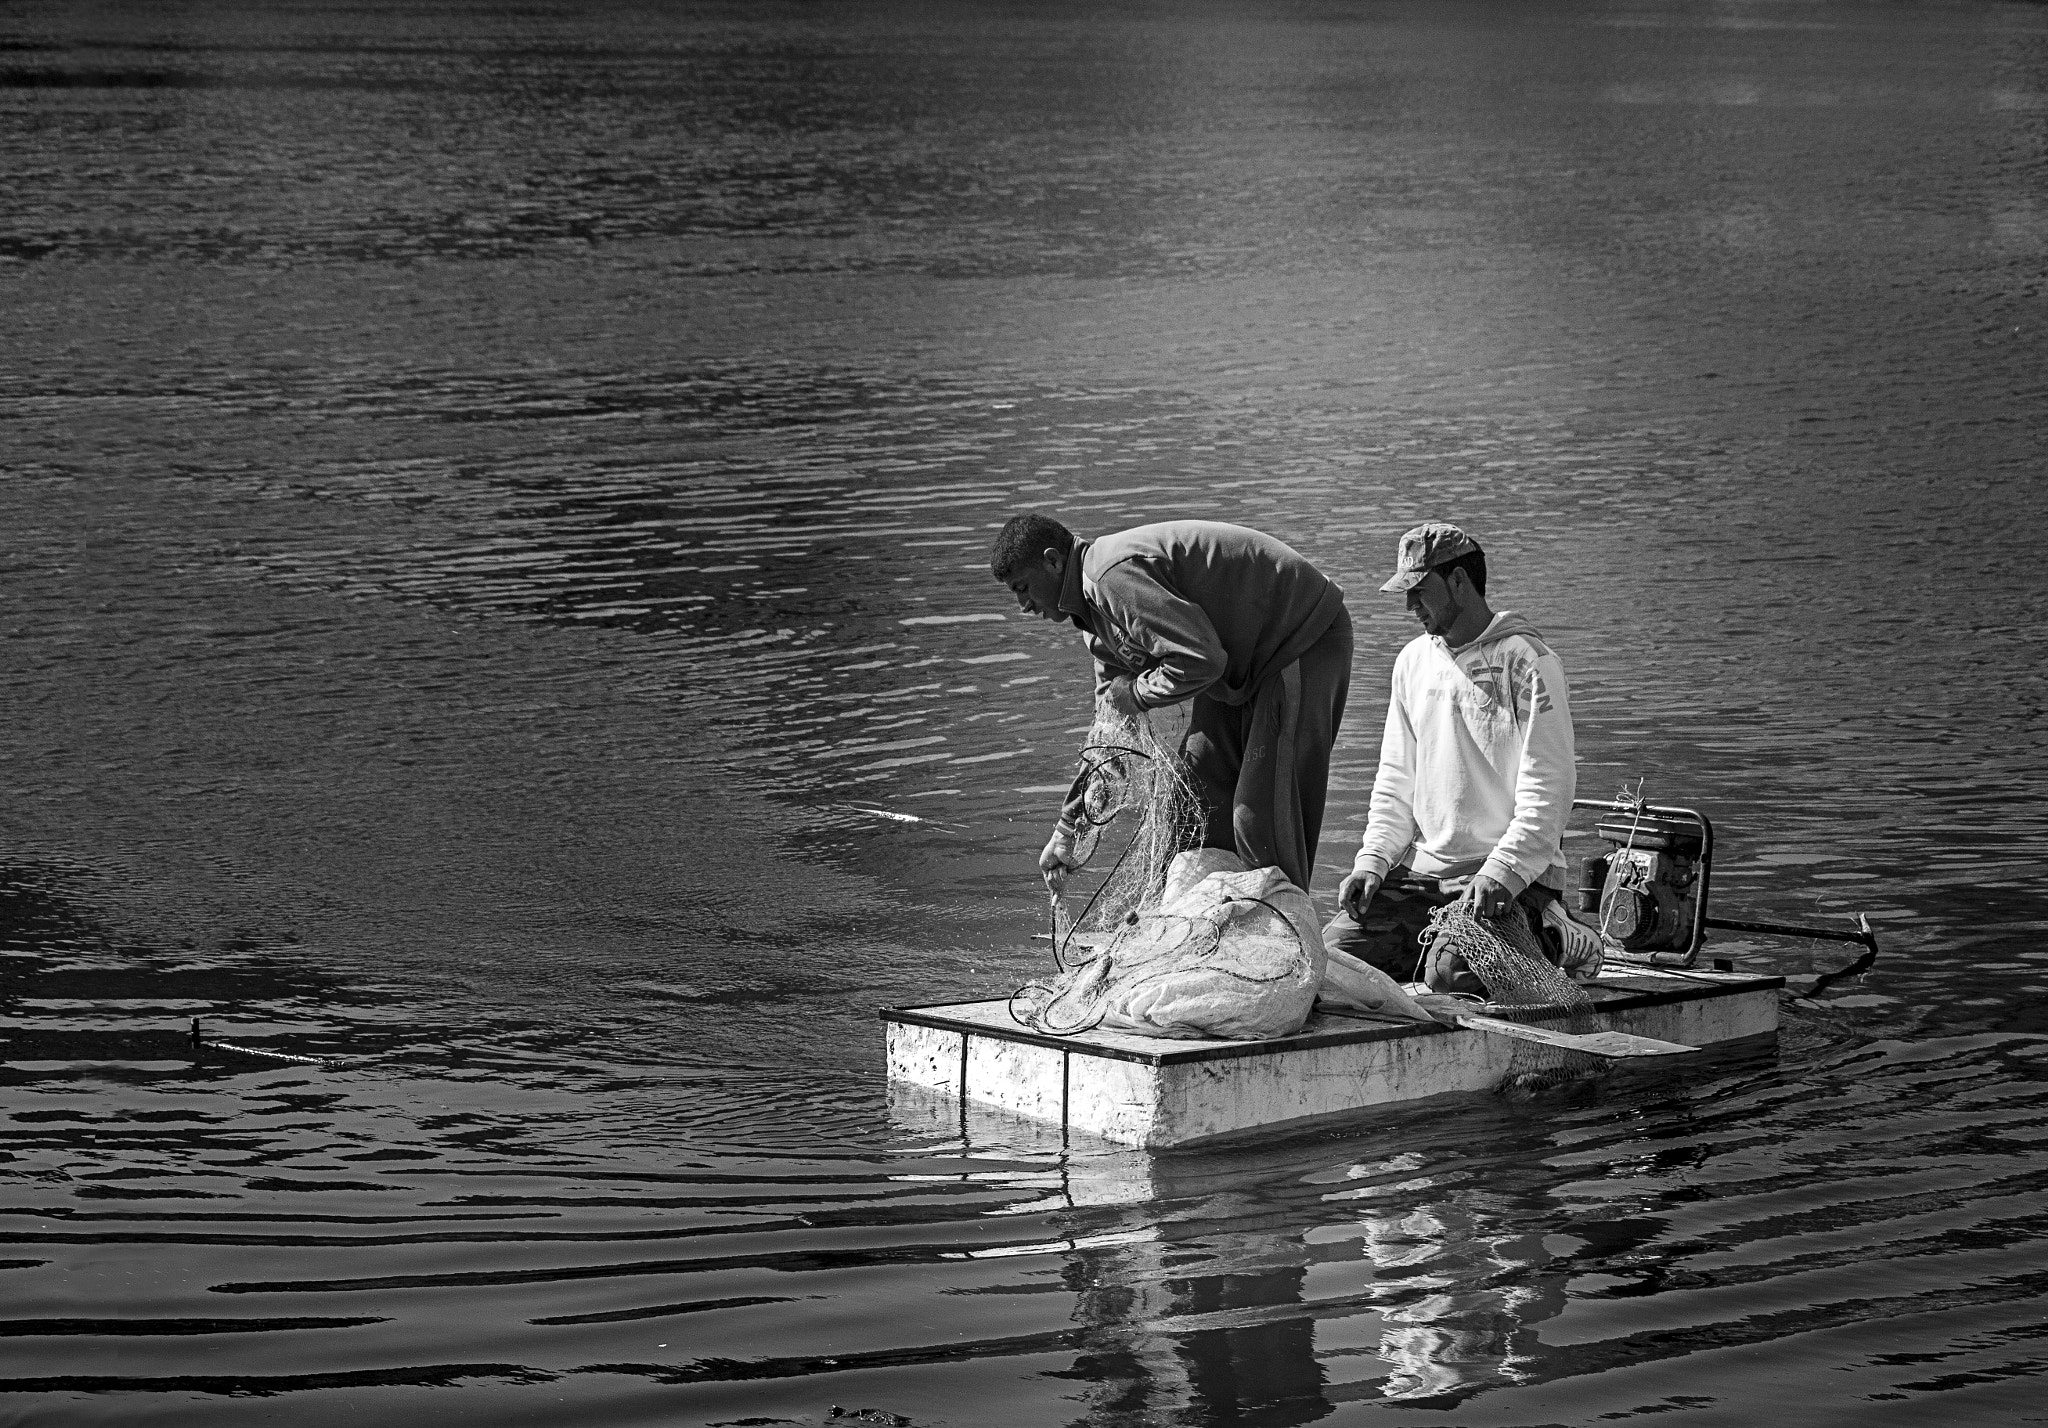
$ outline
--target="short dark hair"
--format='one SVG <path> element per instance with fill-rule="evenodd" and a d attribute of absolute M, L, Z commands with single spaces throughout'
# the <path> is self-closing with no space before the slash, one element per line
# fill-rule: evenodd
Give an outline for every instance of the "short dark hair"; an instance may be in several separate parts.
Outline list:
<path fill-rule="evenodd" d="M 1469 553 L 1431 567 L 1448 582 L 1453 571 L 1464 571 L 1477 593 L 1484 598 L 1486 590 L 1487 575 L 1484 551 L 1476 548 Z"/>
<path fill-rule="evenodd" d="M 1027 512 L 1009 517 L 996 536 L 991 548 L 990 566 L 995 579 L 1006 582 L 1019 567 L 1034 561 L 1048 548 L 1058 550 L 1063 556 L 1071 552 L 1075 543 L 1074 535 L 1060 522 L 1039 512 Z"/>

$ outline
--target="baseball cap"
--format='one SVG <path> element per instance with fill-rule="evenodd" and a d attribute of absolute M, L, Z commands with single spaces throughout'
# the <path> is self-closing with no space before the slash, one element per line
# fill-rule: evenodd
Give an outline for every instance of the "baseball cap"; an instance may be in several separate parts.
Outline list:
<path fill-rule="evenodd" d="M 1414 587 L 1436 566 L 1480 550 L 1479 544 L 1458 527 L 1446 522 L 1427 522 L 1406 532 L 1399 542 L 1396 573 L 1380 589 L 1385 592 L 1400 593 Z"/>

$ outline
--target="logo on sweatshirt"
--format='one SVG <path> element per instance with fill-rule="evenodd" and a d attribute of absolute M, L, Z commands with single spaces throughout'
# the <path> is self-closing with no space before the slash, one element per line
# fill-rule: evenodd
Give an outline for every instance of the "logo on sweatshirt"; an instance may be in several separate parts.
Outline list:
<path fill-rule="evenodd" d="M 1509 649 L 1488 652 L 1485 663 L 1474 667 L 1461 666 L 1477 690 L 1495 707 L 1505 710 L 1515 724 L 1523 724 L 1535 714 L 1550 712 L 1555 706 L 1536 660 L 1524 652 Z"/>

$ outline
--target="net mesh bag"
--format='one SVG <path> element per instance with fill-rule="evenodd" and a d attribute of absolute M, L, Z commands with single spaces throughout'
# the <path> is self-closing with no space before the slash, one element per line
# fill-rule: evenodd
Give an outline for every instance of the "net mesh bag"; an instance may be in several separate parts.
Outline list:
<path fill-rule="evenodd" d="M 1503 1009 L 1547 1011 L 1543 1024 L 1579 1036 L 1607 1029 L 1588 994 L 1551 962 L 1520 901 L 1516 900 L 1500 918 L 1479 918 L 1464 901 L 1447 904 L 1431 913 L 1430 925 L 1420 935 L 1431 961 L 1447 952 L 1459 956 L 1487 987 L 1490 1004 Z M 1604 1058 L 1585 1052 L 1519 1040 L 1513 1041 L 1509 1070 L 1498 1090 L 1508 1094 L 1538 1094 L 1552 1087 L 1589 1078 L 1607 1069 Z"/>

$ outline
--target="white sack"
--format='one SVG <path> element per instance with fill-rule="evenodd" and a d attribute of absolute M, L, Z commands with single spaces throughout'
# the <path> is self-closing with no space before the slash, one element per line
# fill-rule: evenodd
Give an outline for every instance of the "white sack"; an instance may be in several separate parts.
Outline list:
<path fill-rule="evenodd" d="M 1012 1004 L 1023 1024 L 1068 1033 L 1096 1026 L 1153 1036 L 1192 1039 L 1257 1040 L 1292 1034 L 1306 1022 L 1323 979 L 1324 955 L 1318 918 L 1307 896 L 1276 867 L 1248 870 L 1228 851 L 1203 848 L 1178 855 L 1170 865 L 1160 906 L 1127 919 L 1109 943 L 1084 955 L 1053 981 L 1026 986 Z"/>

